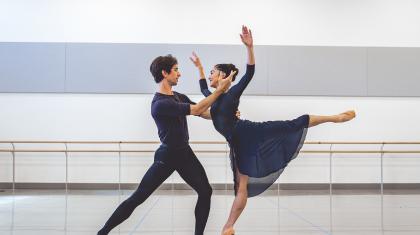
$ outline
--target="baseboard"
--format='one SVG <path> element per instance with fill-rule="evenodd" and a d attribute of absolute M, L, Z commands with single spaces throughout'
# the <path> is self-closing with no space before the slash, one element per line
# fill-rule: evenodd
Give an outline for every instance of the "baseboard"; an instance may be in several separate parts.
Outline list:
<path fill-rule="evenodd" d="M 120 189 L 125 190 L 131 190 L 137 188 L 138 184 L 128 183 L 124 183 L 119 186 L 118 184 L 114 183 L 67 183 L 67 189 L 74 190 L 116 190 Z M 279 184 L 274 184 L 268 189 L 273 190 L 328 190 L 330 189 L 330 184 L 324 183 L 283 183 Z M 381 190 L 381 185 L 376 183 L 335 183 L 331 185 L 332 190 Z M 65 183 L 15 183 L 15 189 L 40 189 L 55 190 L 66 189 Z M 387 183 L 383 184 L 383 190 L 420 190 L 420 183 Z M 174 184 L 163 184 L 158 188 L 161 190 L 191 190 L 190 186 L 184 183 L 176 183 Z M 233 184 L 210 184 L 214 190 L 233 190 Z M 14 184 L 7 182 L 0 182 L 0 189 L 12 189 Z"/>

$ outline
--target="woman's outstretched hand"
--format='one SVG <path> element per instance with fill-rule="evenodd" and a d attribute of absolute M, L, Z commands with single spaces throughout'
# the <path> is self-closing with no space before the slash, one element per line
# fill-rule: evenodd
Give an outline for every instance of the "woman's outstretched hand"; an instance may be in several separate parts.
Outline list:
<path fill-rule="evenodd" d="M 202 68 L 202 65 L 200 59 L 195 52 L 192 52 L 192 57 L 191 55 L 190 59 L 194 64 L 197 68 Z"/>
<path fill-rule="evenodd" d="M 205 75 L 203 67 L 201 63 L 200 59 L 195 52 L 192 52 L 192 57 L 191 55 L 190 59 L 196 67 L 197 68 L 198 68 L 200 79 L 205 79 Z"/>
<path fill-rule="evenodd" d="M 253 47 L 253 39 L 251 30 L 247 28 L 247 27 L 243 25 L 242 28 L 242 33 L 240 35 L 241 39 L 245 46 L 246 45 L 248 47 Z"/>

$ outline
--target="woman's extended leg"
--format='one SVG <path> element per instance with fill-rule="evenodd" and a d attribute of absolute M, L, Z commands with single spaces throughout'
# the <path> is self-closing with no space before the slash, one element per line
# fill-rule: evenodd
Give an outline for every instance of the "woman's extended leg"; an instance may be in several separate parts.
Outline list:
<path fill-rule="evenodd" d="M 237 173 L 239 183 L 237 193 L 231 208 L 230 214 L 228 219 L 226 223 L 223 228 L 222 233 L 224 235 L 230 235 L 234 234 L 233 226 L 241 214 L 244 209 L 246 205 L 248 196 L 247 191 L 248 177 L 249 176 L 241 174 L 238 170 Z"/>
<path fill-rule="evenodd" d="M 262 128 L 265 128 L 263 132 L 264 132 L 264 138 L 277 138 L 279 135 L 279 133 L 289 133 L 294 132 L 301 131 L 305 128 L 313 127 L 327 122 L 340 123 L 349 121 L 356 117 L 356 113 L 352 110 L 335 115 L 322 116 L 316 115 L 308 115 L 306 114 L 298 117 L 292 120 L 276 121 L 272 121 L 264 122 L 267 124 Z"/>

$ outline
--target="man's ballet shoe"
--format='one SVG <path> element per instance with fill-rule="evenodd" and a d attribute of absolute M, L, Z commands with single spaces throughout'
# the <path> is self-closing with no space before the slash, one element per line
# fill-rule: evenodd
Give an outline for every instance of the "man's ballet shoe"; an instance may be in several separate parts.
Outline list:
<path fill-rule="evenodd" d="M 224 231 L 223 231 L 222 235 L 234 235 L 235 233 L 234 229 L 232 228 L 230 228 L 228 229 Z"/>

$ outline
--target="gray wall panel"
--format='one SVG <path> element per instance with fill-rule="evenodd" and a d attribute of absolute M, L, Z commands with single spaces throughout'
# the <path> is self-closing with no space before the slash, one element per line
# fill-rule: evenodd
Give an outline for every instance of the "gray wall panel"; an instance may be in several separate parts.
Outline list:
<path fill-rule="evenodd" d="M 149 66 L 154 56 L 160 49 L 165 51 L 165 44 L 158 47 L 152 44 L 95 44 L 76 43 L 67 45 L 67 55 L 66 92 L 111 93 L 149 93 L 154 92 L 156 86 L 149 71 Z"/>
<path fill-rule="evenodd" d="M 213 66 L 218 63 L 234 63 L 240 70 L 236 83 L 244 73 L 247 59 L 246 50 L 243 45 L 139 44 L 93 43 L 0 43 L 0 92 L 58 92 L 83 93 L 154 93 L 157 87 L 149 71 L 150 64 L 155 57 L 161 55 L 172 54 L 177 57 L 182 76 L 178 86 L 173 89 L 190 94 L 200 94 L 197 70 L 189 59 L 193 50 L 201 57 L 207 78 Z M 420 48 L 380 48 L 334 47 L 274 46 L 255 46 L 257 68 L 255 76 L 245 91 L 244 95 L 308 95 L 341 96 L 420 96 Z"/>
<path fill-rule="evenodd" d="M 420 48 L 368 48 L 368 90 L 369 96 L 420 96 Z"/>
<path fill-rule="evenodd" d="M 268 95 L 269 77 L 269 47 L 265 46 L 255 46 L 255 58 L 256 62 L 255 73 L 253 79 L 248 86 L 244 93 L 246 95 Z M 247 62 L 247 56 L 245 56 L 242 63 Z M 245 50 L 244 46 L 242 50 Z"/>
<path fill-rule="evenodd" d="M 0 92 L 64 92 L 65 61 L 65 44 L 59 43 L 0 43 Z"/>
<path fill-rule="evenodd" d="M 366 48 L 338 47 L 286 47 L 272 46 L 269 50 L 270 54 L 269 61 L 269 95 L 314 95 L 337 96 L 363 96 L 367 95 L 366 78 Z"/>

